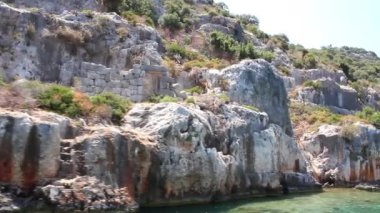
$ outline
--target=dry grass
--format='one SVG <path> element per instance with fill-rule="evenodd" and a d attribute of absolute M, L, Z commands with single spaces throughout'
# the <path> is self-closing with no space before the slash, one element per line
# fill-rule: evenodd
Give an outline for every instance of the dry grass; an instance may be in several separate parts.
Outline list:
<path fill-rule="evenodd" d="M 303 135 L 304 131 L 315 131 L 320 126 L 324 124 L 338 125 L 345 127 L 344 134 L 348 136 L 353 134 L 350 133 L 355 133 L 354 129 L 352 128 L 353 124 L 357 122 L 368 123 L 365 119 L 360 119 L 359 117 L 352 115 L 344 115 L 336 114 L 331 111 L 327 108 L 302 103 L 293 101 L 290 105 L 289 109 L 294 130 L 296 138 L 298 138 Z"/>
<path fill-rule="evenodd" d="M 91 36 L 91 34 L 87 31 L 85 31 L 74 29 L 70 27 L 65 26 L 61 26 L 55 31 L 56 37 L 67 42 L 71 44 L 77 45 L 81 45 L 88 41 Z"/>

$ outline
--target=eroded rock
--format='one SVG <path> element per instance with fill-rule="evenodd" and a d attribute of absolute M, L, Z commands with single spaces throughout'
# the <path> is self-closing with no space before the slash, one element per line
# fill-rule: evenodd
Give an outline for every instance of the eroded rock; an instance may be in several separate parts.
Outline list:
<path fill-rule="evenodd" d="M 326 182 L 343 185 L 349 183 L 367 182 L 380 180 L 380 158 L 379 154 L 380 136 L 380 131 L 372 126 L 368 125 L 357 125 L 349 128 L 352 130 L 342 130 L 349 127 L 343 127 L 328 125 L 322 125 L 315 133 L 307 133 L 300 139 L 300 145 L 304 151 L 306 157 L 310 163 L 310 168 L 321 183 Z"/>
<path fill-rule="evenodd" d="M 228 82 L 228 87 L 227 92 L 231 99 L 231 100 L 243 105 L 252 105 L 267 113 L 271 122 L 282 127 L 288 135 L 292 135 L 292 129 L 288 109 L 287 93 L 282 78 L 275 73 L 272 66 L 264 60 L 261 59 L 257 60 L 245 60 L 240 62 L 239 64 L 233 65 L 222 70 L 217 74 L 213 71 L 212 75 L 205 74 L 210 85 L 215 88 L 220 86 L 218 83 L 221 78 Z"/>
<path fill-rule="evenodd" d="M 69 211 L 79 210 L 86 211 L 101 210 L 105 211 L 114 210 L 123 210 L 127 212 L 137 211 L 139 205 L 130 196 L 125 188 L 116 188 L 110 185 L 105 184 L 94 177 L 81 176 L 73 179 L 63 179 L 56 181 L 49 185 L 42 187 L 41 191 L 44 197 L 52 204 L 56 205 L 60 210 Z"/>

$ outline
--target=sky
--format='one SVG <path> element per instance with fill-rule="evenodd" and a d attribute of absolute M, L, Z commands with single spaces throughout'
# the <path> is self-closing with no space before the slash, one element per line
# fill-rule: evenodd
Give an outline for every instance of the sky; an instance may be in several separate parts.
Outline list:
<path fill-rule="evenodd" d="M 291 43 L 300 44 L 308 48 L 318 48 L 329 45 L 336 46 L 347 46 L 363 48 L 375 52 L 380 58 L 380 0 L 216 0 L 216 2 L 225 2 L 228 6 L 231 13 L 238 14 L 251 14 L 256 16 L 260 21 L 260 29 L 269 34 L 276 34 L 283 33 L 287 35 Z"/>

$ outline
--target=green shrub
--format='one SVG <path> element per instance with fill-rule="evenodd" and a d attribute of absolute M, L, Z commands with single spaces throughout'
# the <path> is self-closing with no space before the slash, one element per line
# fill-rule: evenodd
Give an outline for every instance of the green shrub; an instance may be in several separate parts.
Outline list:
<path fill-rule="evenodd" d="M 172 103 L 178 102 L 178 99 L 175 97 L 169 96 L 165 95 L 167 96 L 151 96 L 148 100 L 149 102 L 154 103 L 169 103 L 174 102 Z"/>
<path fill-rule="evenodd" d="M 195 67 L 202 68 L 206 67 L 212 69 L 210 68 L 221 69 L 226 67 L 229 65 L 226 62 L 216 58 L 209 60 L 211 59 L 203 58 L 199 58 L 201 59 L 196 59 L 191 61 L 185 62 L 183 65 L 185 71 L 188 71 Z"/>
<path fill-rule="evenodd" d="M 92 19 L 94 16 L 94 12 L 92 10 L 88 10 L 87 9 L 80 11 L 87 17 Z"/>
<path fill-rule="evenodd" d="M 194 94 L 202 94 L 204 92 L 203 88 L 200 87 L 200 86 L 196 86 L 189 89 L 186 89 L 185 91 L 193 95 Z"/>
<path fill-rule="evenodd" d="M 123 116 L 129 109 L 132 105 L 132 103 L 128 100 L 122 97 L 112 93 L 101 93 L 90 98 L 92 103 L 96 106 L 108 106 L 112 108 L 112 116 L 111 120 L 115 123 L 120 124 L 121 121 Z"/>
<path fill-rule="evenodd" d="M 278 66 L 277 68 L 283 75 L 290 76 L 291 74 L 290 70 L 285 66 L 283 65 Z"/>
<path fill-rule="evenodd" d="M 198 54 L 195 52 L 187 50 L 185 47 L 175 42 L 170 42 L 172 43 L 168 43 L 166 46 L 167 53 L 170 58 L 172 58 L 176 55 L 182 56 L 180 57 L 184 59 L 192 60 L 196 58 L 197 58 Z"/>
<path fill-rule="evenodd" d="M 187 97 L 187 99 L 185 101 L 186 104 L 195 104 L 195 100 L 194 97 L 190 96 L 191 97 Z"/>
<path fill-rule="evenodd" d="M 351 124 L 346 124 L 342 126 L 342 129 L 340 133 L 342 137 L 347 138 L 345 139 L 352 140 L 358 133 L 359 135 L 360 130 L 357 125 Z"/>
<path fill-rule="evenodd" d="M 164 27 L 168 28 L 171 30 L 176 30 L 181 29 L 181 28 L 190 26 L 193 22 L 193 13 L 189 4 L 185 2 L 182 0 L 166 0 L 165 5 L 166 13 L 162 15 L 159 21 L 159 24 Z"/>
<path fill-rule="evenodd" d="M 80 115 L 82 115 L 82 112 L 80 108 L 77 103 L 74 102 L 74 93 L 72 89 L 61 85 L 57 85 L 53 84 L 55 85 L 51 85 L 44 91 L 39 95 L 38 99 L 40 107 L 49 110 L 62 114 L 69 115 L 67 116 L 74 117 Z"/>
<path fill-rule="evenodd" d="M 380 128 L 380 112 L 376 111 L 370 107 L 366 106 L 368 107 L 364 107 L 362 111 L 356 113 L 356 114 L 358 117 L 366 120 L 373 125 L 378 128 Z"/>
<path fill-rule="evenodd" d="M 254 59 L 258 57 L 257 53 L 252 43 L 249 43 L 245 44 L 241 44 L 236 47 L 235 46 L 239 59 L 243 59 L 248 58 Z"/>
<path fill-rule="evenodd" d="M 277 47 L 285 51 L 287 51 L 289 48 L 289 40 L 287 36 L 283 34 L 277 34 L 279 35 L 274 35 L 271 37 L 270 38 L 268 42 L 269 43 L 273 44 Z"/>
<path fill-rule="evenodd" d="M 309 69 L 313 69 L 317 67 L 318 61 L 317 63 L 316 55 L 312 53 L 307 53 L 304 58 L 304 64 L 305 68 Z"/>
<path fill-rule="evenodd" d="M 369 122 L 377 128 L 380 128 L 380 112 L 376 112 L 370 117 Z"/>
<path fill-rule="evenodd" d="M 320 89 L 321 87 L 321 83 L 320 81 L 316 81 L 308 80 L 304 82 L 303 85 L 305 87 L 310 87 L 316 90 Z"/>
<path fill-rule="evenodd" d="M 137 23 L 137 17 L 136 17 L 137 15 L 132 11 L 123 11 L 121 14 L 122 17 L 132 23 Z"/>
<path fill-rule="evenodd" d="M 174 97 L 170 96 L 164 96 L 160 99 L 160 103 L 168 103 L 175 102 L 173 103 L 178 102 L 178 99 Z"/>
<path fill-rule="evenodd" d="M 182 28 L 183 27 L 183 23 L 181 21 L 180 17 L 175 13 L 169 13 L 162 15 L 159 21 L 159 24 L 164 27 L 169 28 L 171 30 L 177 30 Z"/>
<path fill-rule="evenodd" d="M 301 59 L 295 59 L 293 62 L 294 67 L 300 69 L 302 69 L 304 66 L 303 60 Z"/>
<path fill-rule="evenodd" d="M 259 51 L 257 55 L 258 58 L 263 58 L 265 60 L 269 62 L 273 62 L 271 61 L 273 60 L 275 56 L 273 52 L 267 51 Z"/>
<path fill-rule="evenodd" d="M 254 111 L 259 112 L 261 111 L 256 107 L 251 105 L 243 105 L 244 108 Z"/>
<path fill-rule="evenodd" d="M 132 11 L 137 14 L 140 15 L 145 15 L 149 17 L 151 17 L 153 14 L 153 6 L 151 1 L 149 0 L 121 0 L 119 6 L 118 5 L 118 10 L 119 12 L 126 11 Z"/>
<path fill-rule="evenodd" d="M 316 127 L 320 126 L 322 124 L 338 124 L 343 120 L 343 116 L 338 114 L 333 113 L 332 111 L 327 108 L 300 103 L 296 102 L 291 102 L 290 107 L 291 120 L 296 126 L 305 122 L 309 125 Z"/>
<path fill-rule="evenodd" d="M 263 40 L 264 42 L 268 42 L 269 36 L 269 35 L 264 32 L 260 30 L 258 26 L 254 24 L 248 24 L 247 26 L 246 24 L 246 29 L 250 32 L 254 34 L 257 38 Z"/>
<path fill-rule="evenodd" d="M 230 98 L 227 94 L 223 93 L 218 96 L 220 100 L 221 100 L 226 103 L 230 102 Z"/>
<path fill-rule="evenodd" d="M 0 86 L 5 86 L 6 84 L 4 80 L 2 75 L 1 74 L 0 72 Z"/>
<path fill-rule="evenodd" d="M 215 31 L 210 34 L 211 42 L 211 43 L 215 48 L 217 50 L 222 51 L 230 54 L 234 54 L 235 53 L 237 44 L 235 40 L 230 36 L 217 31 Z"/>

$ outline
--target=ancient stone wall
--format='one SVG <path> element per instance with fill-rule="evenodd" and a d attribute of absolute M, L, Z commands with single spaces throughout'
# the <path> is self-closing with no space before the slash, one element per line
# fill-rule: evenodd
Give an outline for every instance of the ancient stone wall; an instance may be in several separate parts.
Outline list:
<path fill-rule="evenodd" d="M 170 90 L 172 79 L 168 77 L 166 68 L 161 66 L 152 66 L 134 65 L 133 68 L 127 71 L 122 71 L 106 67 L 102 65 L 86 62 L 82 62 L 79 80 L 79 85 L 76 86 L 82 91 L 89 94 L 97 94 L 103 92 L 111 92 L 130 99 L 135 102 L 142 101 L 152 95 L 165 94 L 170 94 L 171 90 Z"/>

